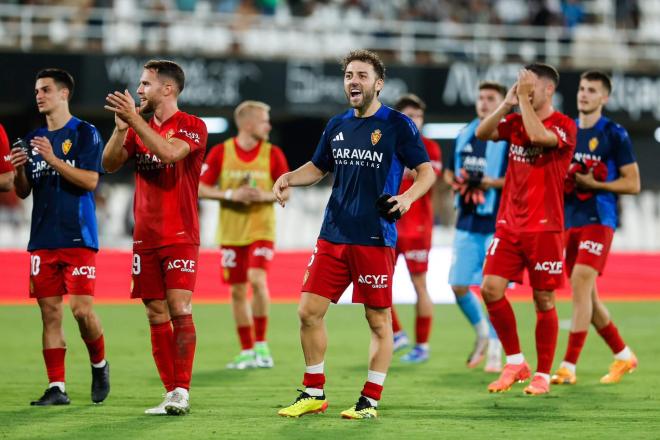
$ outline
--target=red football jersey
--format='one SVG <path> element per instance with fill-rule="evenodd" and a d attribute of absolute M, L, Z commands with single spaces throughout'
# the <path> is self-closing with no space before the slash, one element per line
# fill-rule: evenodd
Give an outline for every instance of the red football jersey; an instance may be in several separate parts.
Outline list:
<path fill-rule="evenodd" d="M 205 159 L 200 180 L 205 185 L 216 186 L 222 167 L 224 155 L 224 143 L 220 143 L 213 147 Z M 287 160 L 282 150 L 275 145 L 272 145 L 270 159 L 270 171 L 272 180 L 275 181 L 283 174 L 289 171 Z M 250 162 L 256 158 L 261 147 L 261 141 L 257 146 L 250 150 L 246 151 L 239 147 L 237 142 L 237 138 L 234 138 L 234 142 L 237 147 L 236 152 L 239 158 L 245 162 Z"/>
<path fill-rule="evenodd" d="M 150 127 L 166 139 L 174 138 L 183 140 L 190 145 L 190 153 L 183 159 L 173 164 L 164 164 L 144 146 L 142 141 L 133 130 L 129 129 L 124 146 L 130 157 L 135 157 L 136 167 L 136 186 L 134 202 L 135 227 L 134 232 L 134 249 L 152 249 L 177 244 L 186 244 L 199 245 L 198 194 L 199 178 L 207 141 L 207 129 L 203 121 L 195 116 L 179 111 L 159 126 L 155 123 L 153 117 L 149 122 Z"/>
<path fill-rule="evenodd" d="M 414 237 L 425 236 L 432 233 L 433 224 L 432 187 L 428 192 L 411 205 L 410 209 L 397 223 L 397 231 L 399 236 Z M 421 137 L 425 146 L 435 173 L 438 175 L 442 172 L 441 150 L 439 144 L 429 138 Z M 406 169 L 400 187 L 399 194 L 402 194 L 410 188 L 414 182 L 414 177 L 410 171 Z"/>
<path fill-rule="evenodd" d="M 0 123 L 0 173 L 5 173 L 13 170 L 10 159 L 10 147 L 7 135 L 2 125 Z"/>
<path fill-rule="evenodd" d="M 506 227 L 517 232 L 556 231 L 563 231 L 564 227 L 563 191 L 564 181 L 576 144 L 577 127 L 574 121 L 560 112 L 555 112 L 543 121 L 543 125 L 557 136 L 558 144 L 556 148 L 545 148 L 532 145 L 525 131 L 521 114 L 515 113 L 509 115 L 497 126 L 500 139 L 510 142 L 508 161 L 502 197 L 497 219 L 497 227 Z"/>

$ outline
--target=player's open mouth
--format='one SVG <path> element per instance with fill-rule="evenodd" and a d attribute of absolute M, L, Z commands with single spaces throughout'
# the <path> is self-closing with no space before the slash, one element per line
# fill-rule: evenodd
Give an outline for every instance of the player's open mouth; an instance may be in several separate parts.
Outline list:
<path fill-rule="evenodd" d="M 357 89 L 351 89 L 350 92 L 351 99 L 352 98 L 358 97 L 362 95 L 361 91 Z"/>

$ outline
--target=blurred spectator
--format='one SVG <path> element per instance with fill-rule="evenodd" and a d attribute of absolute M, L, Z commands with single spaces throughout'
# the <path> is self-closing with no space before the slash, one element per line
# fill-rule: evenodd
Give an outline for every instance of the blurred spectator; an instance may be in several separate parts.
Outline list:
<path fill-rule="evenodd" d="M 562 5 L 562 11 L 564 18 L 564 23 L 567 28 L 572 29 L 577 25 L 584 21 L 585 13 L 584 8 L 580 0 L 565 0 Z"/>

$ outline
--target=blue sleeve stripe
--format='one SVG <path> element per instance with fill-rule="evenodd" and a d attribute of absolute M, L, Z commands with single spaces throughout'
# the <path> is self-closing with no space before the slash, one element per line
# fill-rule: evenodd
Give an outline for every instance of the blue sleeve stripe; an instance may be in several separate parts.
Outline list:
<path fill-rule="evenodd" d="M 94 196 L 92 192 L 88 192 L 79 198 L 79 211 L 78 215 L 79 221 L 79 225 L 83 242 L 88 247 L 98 249 L 98 231 L 95 213 L 95 207 Z"/>

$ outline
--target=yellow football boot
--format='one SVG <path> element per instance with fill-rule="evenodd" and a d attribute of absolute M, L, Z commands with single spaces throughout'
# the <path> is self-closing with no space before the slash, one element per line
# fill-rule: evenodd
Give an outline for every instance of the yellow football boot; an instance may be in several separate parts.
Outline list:
<path fill-rule="evenodd" d="M 294 402 L 293 404 L 278 411 L 278 415 L 285 417 L 291 417 L 296 418 L 308 414 L 322 413 L 325 412 L 328 406 L 328 402 L 324 395 L 317 397 L 311 396 L 302 390 L 301 393 Z"/>
<path fill-rule="evenodd" d="M 363 396 L 361 396 L 358 401 L 353 407 L 341 412 L 341 417 L 347 419 L 362 419 L 377 418 L 377 412 L 376 407 L 373 407 L 369 401 Z"/>

